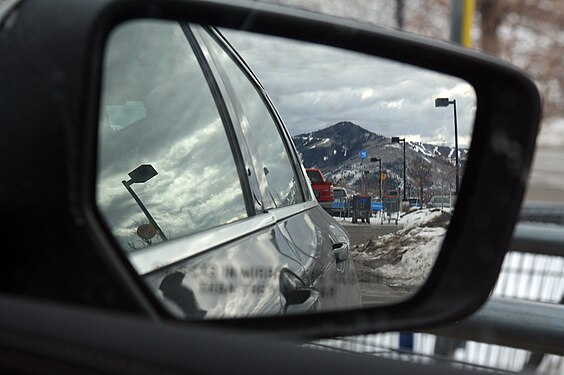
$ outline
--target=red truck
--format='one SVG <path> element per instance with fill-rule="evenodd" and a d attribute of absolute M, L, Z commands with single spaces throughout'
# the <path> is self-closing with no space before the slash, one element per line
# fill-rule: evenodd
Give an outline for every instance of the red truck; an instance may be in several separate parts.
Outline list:
<path fill-rule="evenodd" d="M 326 181 L 322 173 L 319 169 L 313 168 L 307 168 L 306 171 L 309 178 L 311 182 L 313 190 L 314 190 L 315 196 L 320 204 L 326 211 L 330 211 L 332 208 L 334 199 L 332 182 Z"/>

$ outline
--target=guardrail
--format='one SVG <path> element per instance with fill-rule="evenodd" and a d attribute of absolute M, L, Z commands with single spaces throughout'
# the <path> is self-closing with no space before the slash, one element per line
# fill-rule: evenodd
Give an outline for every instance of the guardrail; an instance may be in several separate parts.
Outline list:
<path fill-rule="evenodd" d="M 335 339 L 322 341 L 321 345 L 336 349 L 413 361 L 441 361 L 446 363 L 500 371 L 522 371 L 564 374 L 564 308 L 562 304 L 564 293 L 564 226 L 534 223 L 532 211 L 521 216 L 530 222 L 517 224 L 510 250 L 506 257 L 498 281 L 490 299 L 481 310 L 462 321 L 448 325 L 426 329 L 424 333 L 416 333 L 411 339 L 411 345 L 406 348 L 402 343 L 403 333 L 387 333 Z M 545 212 L 550 212 L 551 223 L 557 223 L 560 217 L 564 220 L 564 210 L 549 210 L 539 213 L 536 218 L 547 217 Z"/>
<path fill-rule="evenodd" d="M 462 321 L 449 325 L 424 330 L 425 332 L 467 340 L 482 341 L 492 344 L 524 349 L 528 351 L 564 355 L 564 306 L 544 303 L 524 301 L 514 299 L 494 298 L 489 301 L 481 310 Z"/>
<path fill-rule="evenodd" d="M 519 223 L 514 232 L 512 243 L 510 247 L 510 251 L 517 252 L 557 256 L 564 257 L 564 226 L 553 226 L 531 223 Z"/>
<path fill-rule="evenodd" d="M 564 225 L 564 204 L 543 204 L 539 203 L 537 204 L 528 204 L 523 206 L 520 211 L 520 222 L 534 222 L 551 223 L 555 224 Z"/>
<path fill-rule="evenodd" d="M 487 364 L 514 371 L 537 371 L 564 374 L 564 305 L 564 226 L 529 222 L 517 224 L 510 251 L 506 256 L 499 278 L 490 300 L 481 310 L 460 322 L 426 331 L 439 335 L 435 347 L 443 345 L 442 352 L 453 358 L 456 350 L 458 360 L 467 361 L 475 361 L 479 358 L 478 364 Z M 500 355 L 502 348 L 505 352 L 503 356 L 512 360 L 495 362 L 493 358 Z M 551 210 L 553 219 L 559 217 L 556 212 L 564 215 L 564 211 Z M 444 350 L 445 343 L 451 346 L 450 350 Z"/>

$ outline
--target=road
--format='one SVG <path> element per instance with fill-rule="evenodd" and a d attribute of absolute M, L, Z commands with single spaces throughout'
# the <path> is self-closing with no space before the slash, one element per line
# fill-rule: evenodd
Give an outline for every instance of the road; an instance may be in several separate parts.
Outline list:
<path fill-rule="evenodd" d="M 525 199 L 525 203 L 547 202 L 560 203 L 564 202 L 564 168 L 562 164 L 564 160 L 564 148 L 558 147 L 539 147 L 535 152 L 534 158 Z"/>
<path fill-rule="evenodd" d="M 366 242 L 371 239 L 375 239 L 379 236 L 395 232 L 402 227 L 400 225 L 383 223 L 383 225 L 377 224 L 354 224 L 347 222 L 343 222 L 342 219 L 335 219 L 341 223 L 350 236 L 351 242 L 351 246 L 367 243 Z"/>
<path fill-rule="evenodd" d="M 355 261 L 355 266 L 359 279 L 359 283 L 362 295 L 364 305 L 379 305 L 393 303 L 405 298 L 413 294 L 413 290 L 399 287 L 391 287 L 383 283 L 376 280 L 368 280 L 362 276 L 367 274 L 366 266 Z M 337 221 L 341 223 L 349 235 L 352 247 L 365 243 L 369 240 L 378 238 L 380 236 L 394 232 L 400 229 L 401 225 L 391 224 L 386 224 L 380 225 L 378 220 L 374 220 L 373 224 L 355 224 L 336 218 Z"/>

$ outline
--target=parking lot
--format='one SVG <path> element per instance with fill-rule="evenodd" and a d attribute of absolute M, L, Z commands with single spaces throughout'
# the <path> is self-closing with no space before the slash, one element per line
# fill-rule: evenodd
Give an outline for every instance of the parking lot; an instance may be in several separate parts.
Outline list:
<path fill-rule="evenodd" d="M 367 243 L 366 242 L 371 239 L 375 239 L 383 235 L 395 232 L 402 227 L 401 226 L 393 223 L 380 225 L 379 220 L 374 219 L 372 224 L 363 224 L 365 223 L 354 224 L 339 218 L 335 219 L 343 226 L 350 236 L 351 246 Z"/>

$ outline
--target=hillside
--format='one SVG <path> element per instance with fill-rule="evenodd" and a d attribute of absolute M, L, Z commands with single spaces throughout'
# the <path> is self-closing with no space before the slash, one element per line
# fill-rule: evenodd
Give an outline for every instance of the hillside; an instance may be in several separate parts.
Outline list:
<path fill-rule="evenodd" d="M 292 138 L 305 166 L 320 168 L 336 185 L 342 185 L 358 191 L 364 191 L 363 183 L 367 183 L 369 192 L 378 194 L 378 182 L 379 163 L 371 163 L 369 158 L 382 158 L 382 169 L 387 172 L 387 178 L 384 182 L 384 190 L 390 189 L 403 188 L 403 145 L 391 143 L 391 138 L 371 132 L 349 121 L 342 121 L 326 128 L 314 132 L 297 135 Z M 425 200 L 428 195 L 443 194 L 454 187 L 454 163 L 455 157 L 453 148 L 451 147 L 408 141 L 406 145 L 406 161 L 408 193 L 414 196 L 420 196 L 420 186 L 424 187 Z M 467 149 L 459 149 L 459 157 L 462 169 L 467 156 Z M 358 153 L 362 150 L 368 150 L 368 159 L 361 160 Z M 368 170 L 367 179 L 363 180 L 362 176 L 366 174 Z"/>

